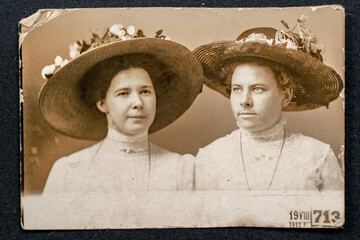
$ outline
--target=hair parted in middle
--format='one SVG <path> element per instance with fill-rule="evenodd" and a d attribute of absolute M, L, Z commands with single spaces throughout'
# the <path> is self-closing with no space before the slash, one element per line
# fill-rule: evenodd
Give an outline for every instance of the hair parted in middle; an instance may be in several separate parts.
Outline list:
<path fill-rule="evenodd" d="M 127 54 L 109 58 L 99 63 L 86 72 L 79 85 L 82 101 L 92 108 L 96 108 L 96 102 L 104 99 L 113 79 L 119 72 L 133 68 L 141 68 L 148 72 L 154 86 L 155 94 L 157 89 L 165 90 L 176 83 L 176 75 L 163 63 L 157 60 L 153 55 L 139 53 L 137 54 Z M 156 97 L 160 97 L 156 93 Z"/>

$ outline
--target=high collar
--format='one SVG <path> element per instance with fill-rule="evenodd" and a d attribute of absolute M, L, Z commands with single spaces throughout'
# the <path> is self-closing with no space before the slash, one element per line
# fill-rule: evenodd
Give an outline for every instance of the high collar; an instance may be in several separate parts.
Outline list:
<path fill-rule="evenodd" d="M 145 152 L 149 150 L 148 133 L 146 132 L 138 135 L 132 136 L 127 136 L 108 126 L 108 133 L 106 138 L 105 139 L 108 144 L 112 145 L 113 149 L 115 150 L 119 150 L 122 152 L 129 153 L 127 154 Z"/>
<path fill-rule="evenodd" d="M 240 127 L 240 131 L 243 136 L 253 138 L 253 139 L 264 140 L 268 141 L 269 140 L 275 140 L 279 138 L 282 138 L 284 133 L 284 127 L 286 124 L 286 119 L 284 118 L 280 118 L 280 120 L 274 126 L 269 129 L 263 131 L 255 132 L 250 132 Z"/>

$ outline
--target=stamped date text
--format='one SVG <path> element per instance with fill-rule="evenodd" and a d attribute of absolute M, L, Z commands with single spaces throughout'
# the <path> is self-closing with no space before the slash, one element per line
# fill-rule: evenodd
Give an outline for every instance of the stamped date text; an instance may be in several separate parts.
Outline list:
<path fill-rule="evenodd" d="M 321 210 L 316 209 L 308 211 L 304 211 L 294 210 L 289 212 L 289 227 L 296 228 L 301 228 L 322 227 L 327 227 L 334 226 L 340 223 L 341 219 L 340 212 L 335 210 L 336 211 L 330 210 Z"/>

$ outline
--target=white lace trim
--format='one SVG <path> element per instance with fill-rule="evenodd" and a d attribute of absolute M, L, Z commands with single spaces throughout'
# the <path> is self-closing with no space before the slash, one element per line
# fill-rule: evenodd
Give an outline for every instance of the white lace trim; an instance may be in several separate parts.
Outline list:
<path fill-rule="evenodd" d="M 280 137 L 283 137 L 284 129 L 285 124 L 286 126 L 286 119 L 284 118 L 280 118 L 279 122 L 269 129 L 264 131 L 254 132 L 250 132 L 240 127 L 239 128 L 241 132 L 244 136 L 256 139 L 263 140 L 269 140 L 276 139 Z"/>
<path fill-rule="evenodd" d="M 105 139 L 106 143 L 110 145 L 114 150 L 119 150 L 122 152 L 130 154 L 146 152 L 149 150 L 148 133 L 146 132 L 138 135 L 132 136 L 127 136 L 118 132 L 118 131 L 108 126 L 108 133 L 106 138 Z"/>

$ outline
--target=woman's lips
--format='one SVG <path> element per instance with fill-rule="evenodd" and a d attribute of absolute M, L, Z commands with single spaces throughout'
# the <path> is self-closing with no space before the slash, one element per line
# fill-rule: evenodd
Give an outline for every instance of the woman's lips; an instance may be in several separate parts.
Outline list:
<path fill-rule="evenodd" d="M 240 113 L 240 115 L 258 115 L 256 113 L 250 112 L 242 112 L 244 113 Z"/>
<path fill-rule="evenodd" d="M 128 116 L 128 118 L 141 119 L 146 118 L 146 116 L 141 115 L 139 116 Z"/>
<path fill-rule="evenodd" d="M 244 113 L 240 113 L 239 116 L 242 118 L 252 118 L 256 116 L 257 114 L 256 113 L 248 112 L 242 112 Z"/>

